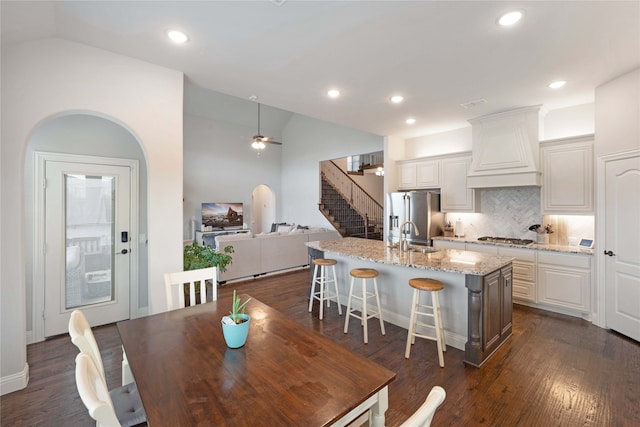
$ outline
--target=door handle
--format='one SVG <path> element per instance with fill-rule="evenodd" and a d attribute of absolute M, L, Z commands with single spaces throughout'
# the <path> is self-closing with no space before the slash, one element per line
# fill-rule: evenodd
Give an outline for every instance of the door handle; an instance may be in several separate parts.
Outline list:
<path fill-rule="evenodd" d="M 120 253 L 123 254 L 127 254 L 129 251 L 126 249 L 122 249 Z"/>
<path fill-rule="evenodd" d="M 604 253 L 604 254 L 613 257 L 611 256 L 615 256 L 615 253 L 612 252 L 614 251 L 608 250 L 609 251 L 605 250 Z"/>

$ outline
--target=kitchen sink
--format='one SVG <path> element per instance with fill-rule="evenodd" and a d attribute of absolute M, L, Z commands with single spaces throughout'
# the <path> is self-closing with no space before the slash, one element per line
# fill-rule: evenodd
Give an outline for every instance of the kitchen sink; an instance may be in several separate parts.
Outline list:
<path fill-rule="evenodd" d="M 417 245 L 415 246 L 409 246 L 408 250 L 404 252 L 420 252 L 424 254 L 430 253 L 434 253 L 440 251 L 440 249 L 425 246 Z M 386 246 L 391 249 L 399 249 L 399 246 L 394 244 L 390 244 Z"/>

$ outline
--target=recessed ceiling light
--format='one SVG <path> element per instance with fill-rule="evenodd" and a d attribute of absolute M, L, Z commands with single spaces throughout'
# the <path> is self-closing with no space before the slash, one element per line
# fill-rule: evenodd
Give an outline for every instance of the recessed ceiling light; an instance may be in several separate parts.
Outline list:
<path fill-rule="evenodd" d="M 498 20 L 498 24 L 502 26 L 510 26 L 515 24 L 519 21 L 520 21 L 523 16 L 524 15 L 522 11 L 513 11 L 505 14 L 501 16 Z"/>
<path fill-rule="evenodd" d="M 395 95 L 390 98 L 391 102 L 396 104 L 401 103 L 404 99 L 404 97 L 400 95 Z"/>
<path fill-rule="evenodd" d="M 188 41 L 188 36 L 184 33 L 180 31 L 176 30 L 168 30 L 167 35 L 174 43 L 178 44 L 182 44 Z"/>
<path fill-rule="evenodd" d="M 330 98 L 336 98 L 340 96 L 340 91 L 336 89 L 332 89 L 328 91 L 327 94 Z"/>
<path fill-rule="evenodd" d="M 416 121 L 416 119 L 411 117 L 405 120 L 405 123 L 409 125 L 413 125 Z"/>
<path fill-rule="evenodd" d="M 562 80 L 558 80 L 560 81 L 556 81 L 549 84 L 548 87 L 552 89 L 558 89 L 563 87 L 566 83 L 566 81 Z"/>

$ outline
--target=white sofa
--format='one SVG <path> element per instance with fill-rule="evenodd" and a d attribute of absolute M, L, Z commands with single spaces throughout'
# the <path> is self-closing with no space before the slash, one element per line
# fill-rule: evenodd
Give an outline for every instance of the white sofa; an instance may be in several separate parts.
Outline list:
<path fill-rule="evenodd" d="M 306 243 L 312 241 L 317 241 L 341 238 L 340 234 L 335 230 L 317 229 L 298 229 L 290 232 L 278 232 L 253 235 L 251 233 L 243 234 L 215 236 L 216 249 L 220 250 L 227 246 L 232 246 L 234 250 L 232 257 L 232 263 L 228 265 L 226 271 L 218 273 L 218 281 L 222 283 L 233 280 L 261 275 L 306 266 L 310 263 Z"/>

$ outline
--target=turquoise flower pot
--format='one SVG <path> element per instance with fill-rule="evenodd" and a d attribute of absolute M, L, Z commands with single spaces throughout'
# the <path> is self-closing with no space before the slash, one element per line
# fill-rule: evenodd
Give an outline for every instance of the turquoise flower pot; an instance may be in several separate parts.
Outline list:
<path fill-rule="evenodd" d="M 247 339 L 249 330 L 250 322 L 250 316 L 246 314 L 241 314 L 237 316 L 247 320 L 245 322 L 238 324 L 226 324 L 222 322 L 223 333 L 226 343 L 229 348 L 238 348 L 242 347 L 245 343 Z"/>

